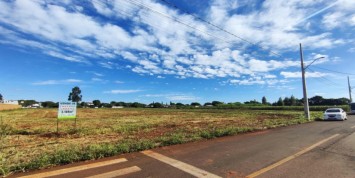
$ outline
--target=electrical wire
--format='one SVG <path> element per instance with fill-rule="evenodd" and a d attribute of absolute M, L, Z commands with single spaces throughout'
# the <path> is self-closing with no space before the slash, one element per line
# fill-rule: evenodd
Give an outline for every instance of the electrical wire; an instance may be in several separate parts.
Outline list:
<path fill-rule="evenodd" d="M 161 29 L 162 28 L 157 26 L 157 25 L 150 23 L 146 22 L 148 21 L 143 21 L 143 19 L 142 18 L 138 18 L 138 20 L 134 19 L 130 19 L 133 21 L 139 22 L 138 21 L 146 24 L 157 29 Z M 121 10 L 116 12 L 119 13 L 125 16 L 126 16 L 130 17 L 135 16 L 135 15 L 125 11 Z M 224 39 L 214 36 L 211 37 L 219 38 L 222 41 L 226 43 L 232 43 L 228 41 L 227 41 Z M 190 46 L 201 47 L 200 45 L 196 44 L 194 44 L 190 42 L 189 44 Z M 106 4 L 105 3 L 99 0 L 96 1 L 96 2 L 101 4 L 102 5 Z M 213 49 L 220 50 L 224 49 L 226 48 L 217 49 L 219 48 L 215 48 Z M 132 7 L 128 7 L 126 8 L 135 9 Z M 236 48 L 241 50 L 243 48 L 238 48 L 238 47 Z M 208 35 L 210 34 L 206 34 L 206 33 L 204 34 Z M 205 32 L 201 32 L 203 33 Z M 197 48 L 196 50 L 198 50 Z M 257 54 L 256 56 L 258 56 Z"/>
<path fill-rule="evenodd" d="M 140 3 L 136 1 L 130 0 L 125 0 L 125 1 L 140 7 L 146 9 L 162 16 L 172 20 L 185 26 L 195 30 L 199 31 L 199 32 L 207 35 L 218 39 L 227 43 L 235 44 L 231 41 L 228 41 L 220 37 L 214 35 L 192 26 L 176 18 L 170 16 L 164 13 L 158 11 L 144 4 Z"/>
<path fill-rule="evenodd" d="M 332 85 L 334 86 L 339 87 L 341 86 L 341 85 L 334 82 L 328 79 L 323 76 L 320 76 L 319 78 L 324 80 L 325 81 L 329 82 L 327 83 Z M 308 70 L 313 71 L 311 72 L 316 72 L 314 71 L 313 70 L 308 68 Z M 318 79 L 317 77 L 316 79 Z M 341 88 L 343 88 L 342 86 Z"/>
<path fill-rule="evenodd" d="M 313 66 L 310 67 L 315 68 L 328 71 L 330 72 L 342 74 L 347 75 L 355 75 L 355 74 L 350 73 L 342 72 L 337 71 L 324 68 Z"/>
<path fill-rule="evenodd" d="M 159 0 L 167 4 L 176 9 L 188 14 L 201 21 L 218 29 L 222 31 L 239 39 L 240 40 L 252 45 L 260 48 L 265 51 L 268 51 L 273 54 L 280 57 L 283 56 L 275 52 L 268 50 L 264 47 L 260 45 L 260 41 L 259 43 L 255 43 L 250 41 L 235 34 L 223 28 L 216 25 L 209 21 L 197 16 L 190 12 L 186 10 L 184 10 L 180 8 L 175 4 L 166 0 Z"/>
<path fill-rule="evenodd" d="M 150 7 L 145 4 L 143 4 L 139 2 L 132 0 L 124 0 L 129 3 L 130 3 L 139 7 L 155 13 L 159 15 L 174 21 L 185 26 L 186 27 L 191 28 L 209 36 L 216 38 L 226 43 L 229 43 L 235 46 L 235 42 L 225 40 L 225 39 L 212 34 L 204 31 L 193 26 L 189 25 L 189 24 L 182 21 L 177 18 L 170 16 L 164 13 L 158 11 Z M 261 57 L 261 56 L 251 52 L 251 55 L 254 56 Z M 246 49 L 239 47 L 236 48 L 241 49 L 246 50 Z M 281 56 L 282 55 L 276 54 L 277 56 Z"/>

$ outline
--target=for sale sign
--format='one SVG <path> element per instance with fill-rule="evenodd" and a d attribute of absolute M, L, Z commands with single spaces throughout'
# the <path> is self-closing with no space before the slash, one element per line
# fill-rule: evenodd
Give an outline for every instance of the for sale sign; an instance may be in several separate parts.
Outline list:
<path fill-rule="evenodd" d="M 58 115 L 58 119 L 63 119 L 61 120 L 70 119 L 75 119 L 76 117 L 76 107 L 77 103 L 75 102 L 59 102 Z"/>

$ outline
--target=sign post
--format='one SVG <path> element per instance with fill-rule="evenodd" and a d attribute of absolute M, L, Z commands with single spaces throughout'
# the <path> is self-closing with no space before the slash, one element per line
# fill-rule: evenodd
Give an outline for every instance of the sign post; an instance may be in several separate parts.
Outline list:
<path fill-rule="evenodd" d="M 59 120 L 68 120 L 75 119 L 75 130 L 76 128 L 76 113 L 77 103 L 75 102 L 59 102 L 58 112 L 57 125 L 57 134 L 59 133 L 58 130 L 59 130 L 58 125 Z"/>

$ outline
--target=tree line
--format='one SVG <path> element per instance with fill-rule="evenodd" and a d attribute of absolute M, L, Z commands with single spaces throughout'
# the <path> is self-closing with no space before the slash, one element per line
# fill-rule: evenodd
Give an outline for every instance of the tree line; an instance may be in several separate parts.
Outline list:
<path fill-rule="evenodd" d="M 90 102 L 82 102 L 82 97 L 80 88 L 76 86 L 72 90 L 69 94 L 68 101 L 78 102 L 78 107 L 89 108 L 107 108 L 118 107 L 139 108 L 143 108 L 147 107 L 152 108 L 172 108 L 195 107 L 219 107 L 240 106 L 244 105 L 249 106 L 303 106 L 303 99 L 298 99 L 292 95 L 289 97 L 279 98 L 277 102 L 270 103 L 265 96 L 262 97 L 260 102 L 254 99 L 243 103 L 239 102 L 234 102 L 226 103 L 219 101 L 205 102 L 207 103 L 202 104 L 198 102 L 193 102 L 189 104 L 177 103 L 171 102 L 167 103 L 159 102 L 154 102 L 147 104 L 135 102 L 112 101 L 109 103 L 102 102 L 97 99 Z M 309 103 L 311 106 L 332 105 L 346 105 L 350 102 L 348 98 L 327 99 L 320 96 L 315 96 L 309 99 Z M 46 101 L 41 103 L 42 107 L 47 108 L 57 108 L 59 104 L 56 102 Z M 24 107 L 30 106 L 34 104 L 38 104 L 39 102 L 32 100 L 20 100 L 20 104 Z M 0 93 L 0 100 L 2 100 L 2 96 Z"/>

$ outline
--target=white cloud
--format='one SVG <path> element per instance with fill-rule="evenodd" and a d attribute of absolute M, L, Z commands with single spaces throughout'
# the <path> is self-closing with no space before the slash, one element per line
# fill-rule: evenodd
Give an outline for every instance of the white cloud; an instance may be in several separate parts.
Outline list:
<path fill-rule="evenodd" d="M 312 18 L 322 15 L 322 25 L 330 29 L 339 27 L 343 24 L 355 25 L 355 16 L 351 14 L 355 6 L 352 0 L 340 0 L 333 8 L 330 3 L 323 0 L 307 1 L 290 0 L 286 1 L 275 0 L 263 1 L 259 9 L 254 7 L 251 1 L 241 1 L 213 0 L 205 11 L 209 20 L 232 33 L 252 42 L 262 45 L 263 49 L 256 47 L 250 48 L 250 44 L 218 29 L 205 24 L 189 15 L 180 12 L 156 1 L 150 0 L 133 2 L 127 1 L 107 1 L 95 0 L 91 2 L 98 13 L 109 18 L 106 22 L 85 12 L 85 7 L 75 7 L 73 2 L 67 1 L 65 7 L 62 2 L 53 1 L 49 2 L 34 0 L 0 1 L 0 22 L 6 26 L 0 26 L 0 43 L 13 44 L 17 46 L 35 48 L 50 56 L 74 62 L 94 62 L 103 68 L 114 69 L 120 68 L 122 64 L 134 72 L 143 75 L 157 75 L 159 79 L 165 75 L 174 75 L 178 78 L 185 78 L 190 77 L 206 79 L 220 77 L 238 78 L 240 84 L 267 84 L 267 81 L 244 80 L 240 76 L 248 76 L 259 75 L 291 67 L 299 67 L 299 61 L 287 60 L 273 54 L 273 60 L 266 54 L 272 50 L 280 53 L 298 50 L 297 47 L 300 42 L 308 44 L 311 49 L 318 49 L 329 48 L 347 43 L 345 39 L 337 39 L 329 32 L 310 33 L 302 28 L 301 24 L 306 21 L 312 29 Z M 247 5 L 251 10 L 247 13 L 240 13 L 239 8 Z M 278 76 L 268 75 L 264 79 L 274 79 Z M 142 8 L 142 4 L 154 10 L 155 12 Z M 120 26 L 122 19 L 128 25 Z M 31 36 L 31 40 L 23 38 L 27 35 Z M 319 6 L 321 10 L 314 12 Z M 321 59 L 318 63 L 327 61 Z"/>
<path fill-rule="evenodd" d="M 100 73 L 96 72 L 93 72 L 93 74 L 99 77 L 103 77 L 104 75 Z"/>
<path fill-rule="evenodd" d="M 277 79 L 277 76 L 269 74 L 266 75 L 259 75 L 261 76 L 256 75 L 247 78 L 243 77 L 241 78 L 243 79 L 232 79 L 221 83 L 222 85 L 226 84 L 235 85 L 262 85 L 271 86 L 283 84 L 290 82 L 286 80 L 281 80 Z"/>
<path fill-rule="evenodd" d="M 267 79 L 273 79 L 278 77 L 276 75 L 268 74 L 263 77 Z"/>
<path fill-rule="evenodd" d="M 177 95 L 173 96 L 169 96 L 165 97 L 169 100 L 174 101 L 196 101 L 200 99 L 200 98 L 194 96 L 184 95 Z"/>
<path fill-rule="evenodd" d="M 112 90 L 110 91 L 104 91 L 104 93 L 111 94 L 127 94 L 140 92 L 143 90 Z"/>
<path fill-rule="evenodd" d="M 123 84 L 125 82 L 121 81 L 117 81 L 119 80 L 115 81 L 114 82 L 114 83 L 119 84 Z"/>
<path fill-rule="evenodd" d="M 98 78 L 94 77 L 96 78 L 92 78 L 91 80 L 97 82 L 99 82 L 104 81 L 102 79 Z"/>
<path fill-rule="evenodd" d="M 105 1 L 97 0 L 93 0 L 92 3 L 97 11 L 102 14 L 106 16 L 109 16 L 113 15 L 113 12 L 108 5 L 108 4 L 105 3 Z"/>
<path fill-rule="evenodd" d="M 230 80 L 230 83 L 232 84 L 247 85 L 251 85 L 258 84 L 262 85 L 267 83 L 266 82 L 261 80 L 256 80 L 245 79 L 241 80 Z"/>
<path fill-rule="evenodd" d="M 32 85 L 60 85 L 71 84 L 76 83 L 80 83 L 84 82 L 82 80 L 74 79 L 68 79 L 64 80 L 52 80 L 40 81 L 32 83 Z"/>
<path fill-rule="evenodd" d="M 345 14 L 341 12 L 333 12 L 335 13 L 330 13 L 324 16 L 323 18 L 323 22 L 322 22 L 327 28 L 332 29 L 340 26 L 341 25 L 344 18 Z"/>
<path fill-rule="evenodd" d="M 248 63 L 251 70 L 255 72 L 268 72 L 273 70 L 286 68 L 290 67 L 294 67 L 299 65 L 298 63 L 300 62 L 296 61 L 276 61 L 274 60 L 266 61 L 254 59 L 251 59 Z"/>
<path fill-rule="evenodd" d="M 301 72 L 287 72 L 283 71 L 279 74 L 281 75 L 285 78 L 301 78 L 302 76 Z M 304 75 L 308 78 L 316 78 L 323 77 L 328 75 L 330 74 L 318 72 L 306 72 L 306 75 Z"/>
<path fill-rule="evenodd" d="M 103 67 L 109 69 L 114 69 L 115 64 L 113 62 L 107 61 L 109 62 L 100 62 L 99 64 Z"/>
<path fill-rule="evenodd" d="M 74 62 L 83 62 L 83 61 L 80 56 L 68 56 L 63 54 L 56 51 L 46 51 L 45 53 L 51 56 L 62 59 Z"/>
<path fill-rule="evenodd" d="M 163 98 L 167 100 L 174 101 L 172 102 L 181 101 L 197 101 L 201 98 L 192 95 L 186 94 L 174 93 L 176 94 L 151 94 L 143 95 L 143 97 L 154 98 Z"/>

